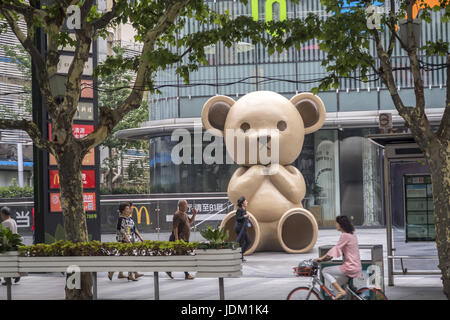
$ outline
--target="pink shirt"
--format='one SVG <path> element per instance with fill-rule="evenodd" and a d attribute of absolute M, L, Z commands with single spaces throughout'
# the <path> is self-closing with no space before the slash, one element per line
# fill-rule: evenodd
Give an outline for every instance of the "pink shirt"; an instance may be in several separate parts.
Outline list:
<path fill-rule="evenodd" d="M 362 277 L 362 268 L 361 264 L 359 251 L 358 242 L 356 235 L 344 232 L 343 232 L 337 244 L 331 249 L 327 253 L 327 255 L 336 258 L 340 257 L 343 253 L 344 257 L 344 263 L 340 267 L 342 272 L 349 277 L 353 278 L 357 278 Z"/>

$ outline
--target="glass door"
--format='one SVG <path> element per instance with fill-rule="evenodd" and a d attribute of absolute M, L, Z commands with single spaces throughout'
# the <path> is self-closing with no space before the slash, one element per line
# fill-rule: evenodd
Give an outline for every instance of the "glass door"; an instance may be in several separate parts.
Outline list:
<path fill-rule="evenodd" d="M 405 214 L 406 224 L 406 241 L 435 241 L 434 210 L 431 180 L 430 175 L 405 175 L 404 178 Z"/>

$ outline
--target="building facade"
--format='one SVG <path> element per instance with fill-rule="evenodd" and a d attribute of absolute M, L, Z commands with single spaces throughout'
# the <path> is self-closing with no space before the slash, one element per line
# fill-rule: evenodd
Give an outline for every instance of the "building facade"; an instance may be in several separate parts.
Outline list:
<path fill-rule="evenodd" d="M 30 91 L 31 85 L 31 81 L 19 66 L 20 62 L 11 55 L 7 53 L 8 48 L 15 51 L 19 55 L 21 54 L 17 47 L 20 43 L 12 32 L 9 30 L 0 34 L 0 112 L 3 118 L 22 118 L 31 119 L 31 96 Z M 15 182 L 21 186 L 33 186 L 33 149 L 32 142 L 26 133 L 20 130 L 2 130 L 0 132 L 0 187 L 9 186 Z M 26 26 L 24 22 L 19 22 L 19 27 L 26 33 Z"/>
<path fill-rule="evenodd" d="M 198 125 L 202 108 L 207 99 L 217 94 L 229 96 L 236 100 L 249 92 L 261 90 L 275 91 L 288 98 L 299 92 L 311 91 L 327 73 L 321 63 L 325 55 L 316 41 L 303 44 L 299 50 L 294 48 L 270 55 L 263 46 L 242 41 L 229 48 L 220 43 L 206 48 L 206 55 L 209 65 L 201 66 L 198 71 L 190 74 L 190 86 L 181 86 L 182 80 L 175 72 L 175 66 L 159 72 L 156 85 L 160 87 L 162 94 L 149 97 L 149 121 L 137 130 L 122 133 L 123 137 L 150 138 L 150 175 L 151 193 L 226 192 L 229 179 L 237 166 L 233 164 L 174 164 L 171 158 L 171 152 L 178 141 L 172 141 L 171 134 L 175 128 L 185 128 L 191 130 Z M 301 155 L 293 164 L 303 173 L 307 187 L 307 192 L 303 205 L 318 216 L 322 226 L 333 226 L 335 217 L 344 213 L 352 218 L 355 225 L 363 226 L 384 225 L 383 203 L 383 151 L 366 137 L 380 132 L 378 118 L 381 113 L 392 113 L 394 128 L 389 132 L 405 132 L 404 123 L 398 115 L 388 91 L 379 78 L 365 83 L 358 80 L 358 73 L 353 76 L 342 80 L 338 89 L 318 94 L 324 102 L 327 112 L 326 122 L 322 129 L 306 137 Z M 208 5 L 220 12 L 228 11 L 232 17 L 245 15 L 260 19 L 305 17 L 310 11 L 326 19 L 328 15 L 318 0 L 306 0 L 296 3 L 289 1 L 270 1 L 273 12 L 266 12 L 266 1 L 250 1 L 245 5 L 237 1 L 210 1 Z M 445 69 L 429 70 L 425 68 L 422 74 L 424 79 L 427 114 L 432 123 L 438 124 L 443 114 L 446 78 Z M 441 12 L 432 12 L 432 24 L 422 24 L 422 44 L 429 40 L 448 39 L 449 26 L 440 22 Z M 405 105 L 415 105 L 412 73 L 408 70 L 395 71 L 395 78 Z M 394 65 L 400 67 L 408 66 L 408 56 L 397 44 L 394 54 Z M 190 33 L 210 27 L 189 21 L 182 33 Z M 424 64 L 436 64 L 445 62 L 440 58 L 420 56 Z M 210 143 L 196 138 L 192 132 L 192 148 L 201 143 L 203 149 Z"/>
<path fill-rule="evenodd" d="M 207 99 L 217 94 L 230 96 L 235 100 L 249 92 L 261 90 L 275 91 L 289 98 L 299 92 L 311 91 L 326 74 L 326 70 L 321 64 L 325 53 L 319 49 L 317 40 L 301 45 L 299 50 L 294 48 L 270 55 L 264 47 L 242 41 L 227 48 L 221 43 L 205 48 L 209 65 L 201 66 L 198 71 L 190 74 L 190 86 L 181 86 L 182 80 L 175 72 L 175 66 L 158 73 L 157 84 L 163 94 L 149 97 L 150 121 L 138 130 L 123 132 L 123 137 L 141 137 L 150 138 L 150 167 L 151 193 L 226 192 L 229 179 L 236 168 L 235 164 L 215 165 L 175 165 L 171 159 L 171 151 L 177 142 L 171 140 L 171 132 L 177 128 L 193 129 L 199 123 L 202 107 Z M 306 137 L 302 153 L 293 164 L 303 173 L 307 187 L 307 194 L 303 202 L 304 206 L 318 215 L 321 225 L 333 225 L 334 218 L 342 213 L 350 216 L 356 225 L 383 225 L 383 150 L 371 142 L 366 136 L 380 132 L 378 118 L 381 113 L 392 114 L 394 128 L 389 132 L 405 132 L 404 122 L 398 115 L 388 91 L 378 78 L 365 83 L 358 80 L 358 73 L 351 77 L 342 79 L 338 89 L 318 94 L 325 104 L 327 112 L 325 126 L 319 131 Z M 266 12 L 266 1 L 254 0 L 245 5 L 237 1 L 210 1 L 208 5 L 220 12 L 228 11 L 233 17 L 245 15 L 260 19 L 305 17 L 310 11 L 326 19 L 328 15 L 318 0 L 306 0 L 296 3 L 289 1 L 269 1 L 268 11 L 272 8 L 272 12 Z M 423 68 L 422 75 L 424 80 L 427 115 L 432 124 L 439 124 L 444 109 L 446 76 L 445 69 Z M 442 12 L 431 12 L 431 24 L 422 23 L 421 45 L 439 39 L 448 40 L 449 29 L 447 24 L 441 23 Z M 395 79 L 405 105 L 415 105 L 412 73 L 406 69 L 395 71 Z M 394 67 L 408 67 L 408 56 L 397 44 L 393 55 Z M 423 56 L 419 58 L 426 67 L 444 62 L 441 58 Z M 199 26 L 193 21 L 189 21 L 182 33 L 191 33 L 211 26 Z M 193 145 L 201 143 L 204 147 L 209 143 L 196 138 L 193 133 Z M 376 55 L 375 48 L 370 48 L 371 52 Z"/>

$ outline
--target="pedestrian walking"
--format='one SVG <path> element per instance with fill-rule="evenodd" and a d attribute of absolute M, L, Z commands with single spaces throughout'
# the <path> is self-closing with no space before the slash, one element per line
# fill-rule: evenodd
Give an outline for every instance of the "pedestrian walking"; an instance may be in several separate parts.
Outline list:
<path fill-rule="evenodd" d="M 117 225 L 116 236 L 116 241 L 124 243 L 134 243 L 137 237 L 142 241 L 144 241 L 142 237 L 137 229 L 133 220 L 131 217 L 132 211 L 132 202 L 121 202 L 119 205 L 119 216 Z M 137 281 L 137 278 L 141 277 L 144 275 L 137 272 L 129 272 L 127 277 L 123 275 L 123 272 L 119 272 L 118 279 L 126 278 L 130 281 Z M 114 273 L 114 272 L 108 272 L 108 277 L 111 281 Z"/>
<path fill-rule="evenodd" d="M 185 242 L 189 242 L 190 234 L 190 225 L 194 222 L 197 211 L 194 207 L 193 211 L 193 215 L 190 219 L 186 212 L 188 208 L 188 204 L 186 200 L 178 200 L 178 209 L 175 213 L 173 217 L 173 230 L 169 241 L 184 240 Z M 194 278 L 187 272 L 185 272 L 185 280 L 193 280 Z M 166 272 L 169 277 L 173 279 L 172 272 Z"/>
<path fill-rule="evenodd" d="M 2 221 L 1 226 L 2 224 L 2 228 L 12 230 L 10 231 L 14 234 L 18 234 L 17 229 L 17 225 L 15 220 L 11 218 L 11 212 L 9 208 L 7 207 L 2 207 L 0 210 Z M 16 277 L 15 279 L 14 277 L 14 283 L 16 283 L 20 281 L 20 277 Z M 7 283 L 3 281 L 2 285 L 7 285 Z"/>
<path fill-rule="evenodd" d="M 246 208 L 248 204 L 248 202 L 243 195 L 237 202 L 238 208 L 236 212 L 236 220 L 234 229 L 237 235 L 236 241 L 240 244 L 241 248 L 242 260 L 243 262 L 247 261 L 244 258 L 244 253 L 248 248 L 251 242 L 249 235 L 247 231 L 247 227 L 249 223 L 248 219 L 250 215 L 246 212 Z"/>

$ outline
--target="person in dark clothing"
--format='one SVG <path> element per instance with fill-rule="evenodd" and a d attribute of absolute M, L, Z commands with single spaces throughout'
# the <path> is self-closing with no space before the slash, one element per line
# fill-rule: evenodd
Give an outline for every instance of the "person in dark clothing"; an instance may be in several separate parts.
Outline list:
<path fill-rule="evenodd" d="M 245 262 L 244 253 L 248 248 L 251 242 L 246 228 L 248 224 L 248 220 L 249 216 L 246 211 L 246 208 L 249 202 L 242 195 L 237 202 L 238 208 L 236 212 L 236 221 L 234 229 L 237 235 L 236 241 L 240 244 L 242 252 L 242 261 Z"/>

